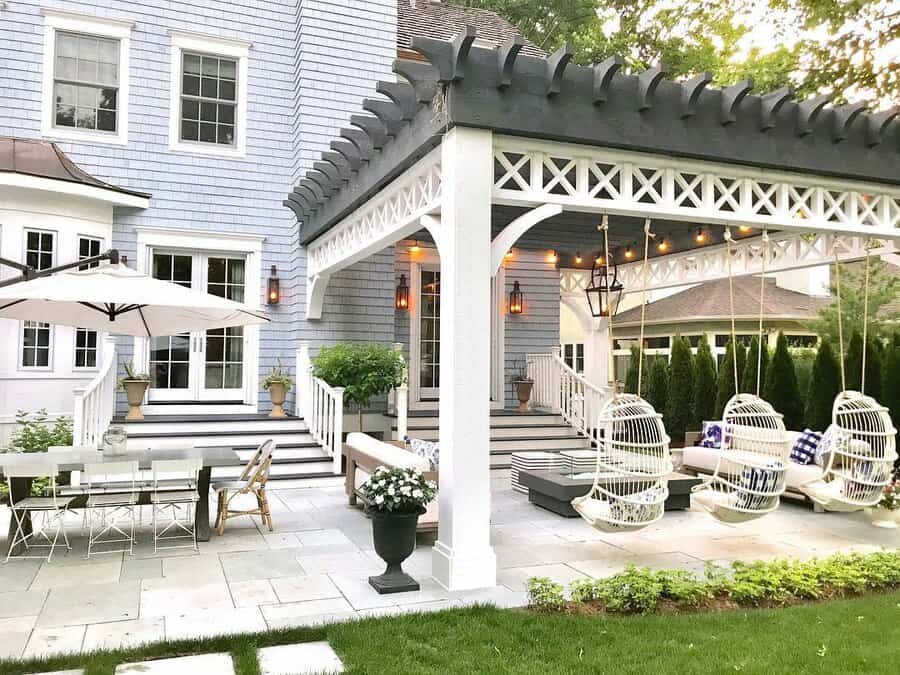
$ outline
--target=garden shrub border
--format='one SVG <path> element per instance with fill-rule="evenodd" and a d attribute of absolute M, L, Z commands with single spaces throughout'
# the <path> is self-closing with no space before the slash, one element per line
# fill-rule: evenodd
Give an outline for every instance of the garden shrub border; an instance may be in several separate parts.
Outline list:
<path fill-rule="evenodd" d="M 836 554 L 825 558 L 802 561 L 787 560 L 735 562 L 728 568 L 709 564 L 703 577 L 686 570 L 656 570 L 627 565 L 624 571 L 607 578 L 576 580 L 569 587 L 570 601 L 566 599 L 563 586 L 545 577 L 531 577 L 527 583 L 529 608 L 545 612 L 635 614 L 658 612 L 711 611 L 725 609 L 774 607 L 857 596 L 868 592 L 900 589 L 900 552 L 886 550 L 867 554 Z"/>

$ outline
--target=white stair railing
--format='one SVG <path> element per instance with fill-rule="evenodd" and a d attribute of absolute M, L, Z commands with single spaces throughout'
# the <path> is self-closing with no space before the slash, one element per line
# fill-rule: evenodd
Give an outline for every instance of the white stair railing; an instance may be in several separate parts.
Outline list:
<path fill-rule="evenodd" d="M 333 387 L 313 375 L 309 353 L 309 343 L 303 342 L 297 351 L 296 366 L 297 384 L 296 399 L 297 413 L 303 416 L 315 441 L 320 444 L 333 461 L 333 472 L 336 476 L 341 473 L 342 465 L 343 420 L 343 401 L 344 389 L 340 387 Z"/>
<path fill-rule="evenodd" d="M 599 436 L 597 421 L 599 412 L 604 402 L 611 395 L 611 388 L 594 385 L 583 376 L 569 367 L 557 352 L 547 354 L 526 354 L 526 367 L 528 376 L 534 381 L 532 400 L 536 406 L 547 408 L 560 415 L 578 433 L 592 440 L 597 440 Z"/>
<path fill-rule="evenodd" d="M 101 366 L 97 374 L 86 387 L 74 389 L 73 434 L 73 445 L 82 446 L 100 447 L 103 435 L 108 428 L 114 415 L 117 380 L 116 365 L 116 341 L 114 337 L 107 336 L 103 341 Z"/>

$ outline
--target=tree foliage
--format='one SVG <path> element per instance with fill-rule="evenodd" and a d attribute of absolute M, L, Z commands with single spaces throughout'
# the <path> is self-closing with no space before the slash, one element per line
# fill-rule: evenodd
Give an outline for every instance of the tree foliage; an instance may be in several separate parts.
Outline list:
<path fill-rule="evenodd" d="M 668 384 L 669 380 L 668 365 L 666 361 L 663 357 L 657 356 L 653 361 L 650 370 L 645 398 L 653 407 L 658 412 L 663 413 L 666 409 L 668 398 Z"/>
<path fill-rule="evenodd" d="M 895 427 L 900 423 L 900 332 L 898 332 L 886 346 L 884 355 L 881 399 L 878 400 L 888 408 Z"/>
<path fill-rule="evenodd" d="M 696 429 L 700 428 L 703 421 L 712 420 L 715 414 L 717 394 L 716 373 L 716 366 L 714 356 L 707 340 L 701 339 L 699 343 L 695 361 L 695 375 L 693 397 L 693 415 L 692 426 Z"/>
<path fill-rule="evenodd" d="M 888 102 L 900 99 L 900 70 L 890 57 L 891 41 L 900 39 L 900 15 L 893 0 L 736 0 L 726 3 L 693 0 L 671 3 L 660 0 L 454 0 L 457 4 L 494 10 L 517 26 L 524 35 L 548 53 L 568 42 L 576 48 L 575 61 L 584 64 L 596 63 L 616 54 L 624 57 L 629 67 L 641 69 L 658 62 L 665 63 L 672 77 L 683 78 L 709 70 L 718 85 L 728 85 L 751 76 L 758 91 L 767 92 L 790 84 L 803 96 L 832 91 L 839 102 L 849 98 L 873 98 Z"/>
<path fill-rule="evenodd" d="M 841 388 L 839 364 L 831 343 L 827 338 L 823 338 L 820 342 L 813 365 L 812 372 L 808 388 L 805 415 L 805 425 L 812 430 L 822 432 L 831 424 L 833 403 Z"/>
<path fill-rule="evenodd" d="M 746 348 L 739 341 L 735 351 L 732 343 L 729 339 L 724 357 L 718 368 L 717 389 L 715 408 L 715 418 L 721 419 L 725 406 L 730 398 L 736 394 L 734 371 L 734 359 L 737 358 L 737 373 L 743 372 L 746 362 Z"/>
<path fill-rule="evenodd" d="M 677 334 L 672 344 L 671 359 L 669 366 L 669 378 L 667 404 L 664 416 L 665 426 L 672 439 L 683 440 L 685 433 L 692 421 L 693 413 L 692 409 L 695 369 L 690 346 L 686 339 Z"/>
<path fill-rule="evenodd" d="M 641 356 L 641 351 L 638 345 L 632 345 L 630 353 L 630 361 L 625 380 L 624 389 L 626 393 L 634 394 L 638 394 L 638 367 Z"/>
<path fill-rule="evenodd" d="M 876 339 L 887 338 L 893 331 L 893 327 L 900 318 L 900 310 L 894 304 L 900 294 L 900 277 L 894 275 L 888 264 L 874 258 L 870 260 L 868 300 L 868 335 Z M 850 334 L 855 330 L 862 331 L 865 302 L 865 265 L 840 265 L 840 302 L 845 348 Z M 819 310 L 817 317 L 810 323 L 810 328 L 823 337 L 828 337 L 834 345 L 839 345 L 838 318 L 838 302 L 836 276 L 838 272 L 832 265 L 831 303 Z"/>
<path fill-rule="evenodd" d="M 881 357 L 881 351 L 877 343 L 870 338 L 867 341 L 865 371 L 865 382 L 862 381 L 862 337 L 858 331 L 853 331 L 847 350 L 845 360 L 846 388 L 851 390 L 860 391 L 880 401 L 881 396 L 882 372 Z"/>
<path fill-rule="evenodd" d="M 783 415 L 786 428 L 790 430 L 797 430 L 802 428 L 804 415 L 804 409 L 798 385 L 793 361 L 786 338 L 783 333 L 779 333 L 774 353 L 768 369 L 764 393 L 764 399 L 773 406 L 775 410 Z"/>
<path fill-rule="evenodd" d="M 768 346 L 763 343 L 761 359 L 759 357 L 760 343 L 758 337 L 754 336 L 751 341 L 744 368 L 741 375 L 740 384 L 740 391 L 747 393 L 761 393 L 765 384 L 765 378 L 769 360 Z M 759 363 L 760 376 L 757 379 L 757 367 Z M 759 387 L 756 386 L 759 381 Z"/>

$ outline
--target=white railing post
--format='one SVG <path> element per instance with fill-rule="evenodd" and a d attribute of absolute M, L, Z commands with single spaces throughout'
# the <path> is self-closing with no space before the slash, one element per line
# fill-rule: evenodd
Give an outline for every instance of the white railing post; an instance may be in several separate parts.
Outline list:
<path fill-rule="evenodd" d="M 114 337 L 108 336 L 103 339 L 102 361 L 97 374 L 85 387 L 73 389 L 73 441 L 74 445 L 98 446 L 114 415 L 116 379 L 116 341 Z"/>
<path fill-rule="evenodd" d="M 85 398 L 86 386 L 73 389 L 74 406 L 73 415 L 73 445 L 85 445 Z"/>
<path fill-rule="evenodd" d="M 340 475 L 342 468 L 343 425 L 343 403 L 344 387 L 333 388 L 333 396 L 332 400 L 333 408 L 332 412 L 333 436 L 332 440 L 333 446 L 333 474 Z"/>
<path fill-rule="evenodd" d="M 300 341 L 300 347 L 296 350 L 295 377 L 297 388 L 295 394 L 295 415 L 306 418 L 308 418 L 309 380 L 308 374 L 311 364 L 309 354 L 309 341 Z"/>
<path fill-rule="evenodd" d="M 397 427 L 396 440 L 401 440 L 408 434 L 408 367 L 404 362 L 404 373 L 402 383 L 391 392 L 391 400 L 388 405 L 393 404 L 393 411 L 397 417 Z M 393 343 L 394 351 L 402 355 L 403 347 L 403 343 Z"/>

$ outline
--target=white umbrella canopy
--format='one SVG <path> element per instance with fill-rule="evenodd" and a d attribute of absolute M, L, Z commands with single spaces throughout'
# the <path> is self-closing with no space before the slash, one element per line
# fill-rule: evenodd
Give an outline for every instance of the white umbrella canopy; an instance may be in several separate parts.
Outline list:
<path fill-rule="evenodd" d="M 165 281 L 155 279 L 121 264 L 104 263 L 91 269 L 62 271 L 51 275 L 0 287 L 0 318 L 33 321 L 106 331 L 111 333 L 143 337 L 165 336 L 188 332 L 266 323 L 270 320 L 261 314 L 252 312 L 237 302 Z"/>

